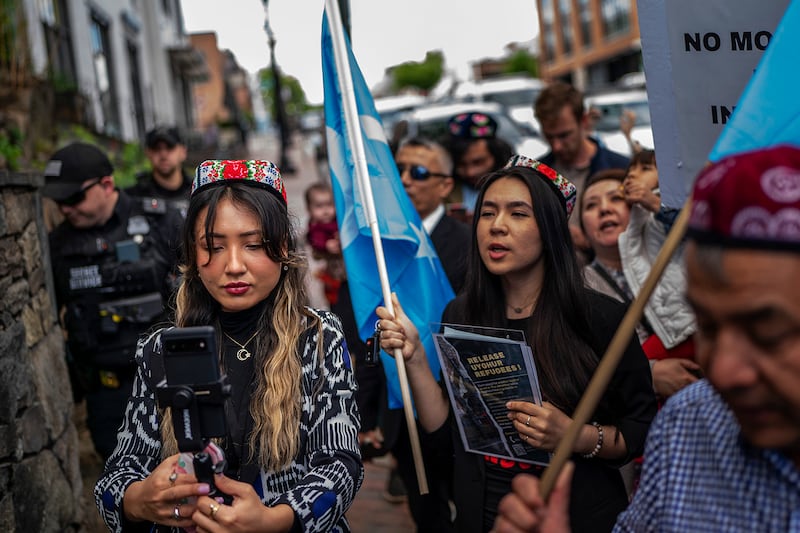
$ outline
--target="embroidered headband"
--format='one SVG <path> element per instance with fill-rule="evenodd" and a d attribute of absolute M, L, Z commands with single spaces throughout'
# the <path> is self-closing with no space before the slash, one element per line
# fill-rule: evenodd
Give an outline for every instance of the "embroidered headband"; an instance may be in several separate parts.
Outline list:
<path fill-rule="evenodd" d="M 577 187 L 563 176 L 547 165 L 537 160 L 518 154 L 511 157 L 503 168 L 506 169 L 514 167 L 526 167 L 535 170 L 551 187 L 558 195 L 564 207 L 568 220 L 573 210 L 576 202 L 577 192 Z"/>
<path fill-rule="evenodd" d="M 266 189 L 280 198 L 284 205 L 287 205 L 287 199 L 286 192 L 279 169 L 272 162 L 265 160 L 205 160 L 197 167 L 192 186 L 191 196 L 213 185 L 225 183 L 230 180 L 238 180 Z"/>
<path fill-rule="evenodd" d="M 688 232 L 689 237 L 699 242 L 718 244 L 731 247 L 800 251 L 800 147 L 784 145 L 732 155 L 708 166 L 698 176 L 693 189 L 691 214 Z"/>

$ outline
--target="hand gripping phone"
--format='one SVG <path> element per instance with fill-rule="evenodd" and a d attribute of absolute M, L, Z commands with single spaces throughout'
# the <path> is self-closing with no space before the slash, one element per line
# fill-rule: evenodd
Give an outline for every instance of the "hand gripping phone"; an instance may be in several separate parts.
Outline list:
<path fill-rule="evenodd" d="M 214 437 L 224 437 L 227 430 L 224 408 L 225 400 L 230 395 L 230 387 L 225 376 L 220 373 L 215 330 L 209 326 L 167 329 L 162 335 L 163 356 L 165 379 L 157 387 L 157 395 L 160 407 L 171 407 L 173 427 L 181 455 L 179 470 L 194 474 L 200 483 L 209 483 L 211 488 L 210 497 L 219 496 L 229 503 L 231 498 L 216 489 L 213 476 L 224 471 L 226 464 L 223 451 L 209 440 Z"/>

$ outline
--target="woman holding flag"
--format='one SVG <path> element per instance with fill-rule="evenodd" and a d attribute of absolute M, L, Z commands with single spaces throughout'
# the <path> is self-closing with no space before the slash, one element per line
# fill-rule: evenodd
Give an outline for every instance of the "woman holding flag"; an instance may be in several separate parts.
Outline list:
<path fill-rule="evenodd" d="M 541 405 L 523 401 L 507 402 L 508 415 L 524 444 L 552 452 L 564 435 L 582 393 L 623 316 L 625 307 L 607 297 L 585 288 L 569 232 L 568 219 L 575 202 L 575 187 L 551 168 L 523 156 L 514 156 L 504 168 L 483 178 L 473 221 L 473 235 L 464 290 L 446 307 L 441 322 L 522 330 L 532 349 L 545 402 Z M 632 340 L 592 421 L 583 428 L 574 449 L 575 473 L 570 512 L 574 531 L 610 531 L 617 516 L 629 501 L 618 468 L 641 454 L 646 434 L 657 409 L 647 360 L 637 341 Z M 520 472 L 541 473 L 535 466 L 465 453 L 447 396 L 429 369 L 418 332 L 395 299 L 396 319 L 383 307 L 377 308 L 382 348 L 390 353 L 401 348 L 420 423 L 426 432 L 422 445 L 437 447 L 442 461 L 455 461 L 456 530 L 463 533 L 491 530 L 501 497 L 511 490 L 511 479 Z"/>

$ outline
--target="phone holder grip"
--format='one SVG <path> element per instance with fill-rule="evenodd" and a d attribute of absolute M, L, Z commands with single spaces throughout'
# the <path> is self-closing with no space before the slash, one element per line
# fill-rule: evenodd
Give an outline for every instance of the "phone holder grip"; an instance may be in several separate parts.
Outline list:
<path fill-rule="evenodd" d="M 225 400 L 230 394 L 230 386 L 227 381 L 227 377 L 223 374 L 218 381 L 204 384 L 186 385 L 169 385 L 165 378 L 156 387 L 156 395 L 158 403 L 162 408 L 169 406 L 172 410 L 172 422 L 179 450 L 183 452 L 199 452 L 205 449 L 211 437 L 220 437 L 225 435 L 218 435 L 204 434 L 200 420 L 200 408 L 202 404 L 215 405 L 224 405 Z"/>

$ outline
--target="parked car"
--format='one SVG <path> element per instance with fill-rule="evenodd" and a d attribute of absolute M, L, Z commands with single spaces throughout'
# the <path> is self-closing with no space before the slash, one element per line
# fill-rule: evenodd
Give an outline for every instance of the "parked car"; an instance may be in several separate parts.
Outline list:
<path fill-rule="evenodd" d="M 613 151 L 630 156 L 632 151 L 630 146 L 620 130 L 620 118 L 624 110 L 631 110 L 635 115 L 635 124 L 631 134 L 632 139 L 638 142 L 642 147 L 651 149 L 654 147 L 649 108 L 646 90 L 633 90 L 631 91 L 620 91 L 587 96 L 585 100 L 587 110 L 593 108 L 598 111 L 598 118 L 594 128 L 594 133 L 601 143 Z"/>
<path fill-rule="evenodd" d="M 546 85 L 542 80 L 530 77 L 510 76 L 462 83 L 455 89 L 453 97 L 458 101 L 479 101 L 496 102 L 506 107 L 511 118 L 524 127 L 539 131 L 539 126 L 534 117 L 533 105 L 537 97 Z"/>
<path fill-rule="evenodd" d="M 425 96 L 414 94 L 403 94 L 376 98 L 374 101 L 376 109 L 381 118 L 387 139 L 391 139 L 393 135 L 395 126 L 403 114 L 425 104 L 426 100 Z"/>
<path fill-rule="evenodd" d="M 474 112 L 484 113 L 494 119 L 498 123 L 497 135 L 511 145 L 515 152 L 534 158 L 540 157 L 549 151 L 549 146 L 533 132 L 522 127 L 512 120 L 503 106 L 495 102 L 460 102 L 443 104 L 431 104 L 418 108 L 403 115 L 402 119 L 408 122 L 408 137 L 421 136 L 440 141 L 447 138 L 449 134 L 447 126 L 450 118 L 461 113 Z"/>

